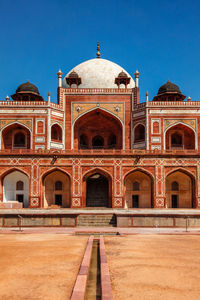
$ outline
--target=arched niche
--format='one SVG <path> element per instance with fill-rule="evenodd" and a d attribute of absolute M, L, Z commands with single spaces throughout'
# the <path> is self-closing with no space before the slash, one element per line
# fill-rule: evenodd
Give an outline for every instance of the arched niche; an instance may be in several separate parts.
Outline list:
<path fill-rule="evenodd" d="M 43 176 L 43 181 L 42 179 L 43 187 L 43 204 L 44 208 L 51 207 L 49 206 L 56 205 L 65 208 L 70 207 L 71 187 L 70 181 L 70 177 L 65 173 L 61 171 L 56 169 L 56 170 L 50 172 Z"/>
<path fill-rule="evenodd" d="M 115 148 L 117 143 L 117 138 L 115 134 L 110 134 L 110 136 L 108 138 L 108 148 Z"/>
<path fill-rule="evenodd" d="M 188 126 L 182 124 L 178 124 L 176 125 L 171 127 L 166 131 L 165 138 L 166 149 L 178 149 L 182 150 L 186 149 L 195 149 L 195 134 L 193 130 Z"/>
<path fill-rule="evenodd" d="M 54 124 L 53 126 L 52 124 L 51 131 L 51 141 L 60 142 L 62 142 L 62 130 L 61 126 L 57 125 L 59 124 Z"/>
<path fill-rule="evenodd" d="M 7 174 L 3 179 L 3 201 L 6 202 L 13 201 L 17 201 L 23 203 L 23 208 L 28 208 L 29 206 L 29 179 L 27 175 L 17 170 L 15 170 Z"/>
<path fill-rule="evenodd" d="M 100 144 L 100 148 L 107 149 L 111 147 L 117 149 L 122 149 L 122 135 L 123 137 L 122 130 L 122 125 L 120 121 L 116 117 L 111 114 L 100 109 L 96 109 L 85 114 L 78 118 L 74 125 L 74 139 L 73 144 L 75 149 L 85 148 L 80 145 L 83 145 L 82 140 L 82 136 L 87 137 L 87 148 L 91 149 L 99 146 L 94 146 L 93 139 L 96 137 L 100 137 L 104 140 L 103 147 L 101 142 Z M 110 137 L 115 135 L 115 145 L 113 142 L 111 145 Z"/>
<path fill-rule="evenodd" d="M 79 148 L 82 149 L 88 149 L 89 145 L 88 139 L 87 135 L 83 134 L 81 134 L 79 140 Z"/>
<path fill-rule="evenodd" d="M 134 143 L 143 142 L 145 141 L 145 126 L 141 124 L 139 124 L 135 126 L 134 131 Z"/>
<path fill-rule="evenodd" d="M 30 139 L 30 131 L 24 126 L 17 123 L 11 125 L 6 127 L 2 132 L 2 149 L 30 149 L 31 142 Z"/>
<path fill-rule="evenodd" d="M 92 148 L 95 149 L 103 149 L 104 147 L 104 138 L 102 136 L 98 135 L 97 135 L 93 137 L 92 140 Z"/>
<path fill-rule="evenodd" d="M 194 195 L 195 181 L 193 177 L 188 173 L 186 173 L 181 170 L 177 170 L 166 177 L 166 197 L 167 207 L 170 208 L 191 208 L 195 206 L 194 203 Z"/>
<path fill-rule="evenodd" d="M 153 205 L 153 201 L 152 197 L 153 193 L 153 181 L 150 175 L 142 171 L 138 170 L 137 170 L 128 174 L 125 178 L 125 201 L 128 208 L 151 208 Z"/>

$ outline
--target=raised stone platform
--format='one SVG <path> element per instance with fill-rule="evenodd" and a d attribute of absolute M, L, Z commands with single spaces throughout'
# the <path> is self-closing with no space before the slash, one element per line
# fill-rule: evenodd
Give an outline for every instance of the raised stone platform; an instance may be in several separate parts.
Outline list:
<path fill-rule="evenodd" d="M 23 207 L 23 203 L 21 203 L 17 201 L 9 201 L 5 202 L 0 202 L 0 209 L 22 209 Z"/>
<path fill-rule="evenodd" d="M 122 209 L 0 209 L 0 227 L 77 227 L 75 226 L 86 227 L 94 226 L 103 227 L 159 227 L 157 228 L 166 227 L 200 227 L 200 210 L 196 209 L 128 209 L 130 210 Z"/>

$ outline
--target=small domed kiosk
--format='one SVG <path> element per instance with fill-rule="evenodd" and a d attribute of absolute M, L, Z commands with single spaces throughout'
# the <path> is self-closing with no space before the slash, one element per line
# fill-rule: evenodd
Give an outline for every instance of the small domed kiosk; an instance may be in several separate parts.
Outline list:
<path fill-rule="evenodd" d="M 20 85 L 18 87 L 16 91 L 16 93 L 11 96 L 13 100 L 18 101 L 44 101 L 42 97 L 39 92 L 38 88 L 33 84 L 28 81 L 27 82 Z"/>
<path fill-rule="evenodd" d="M 184 96 L 181 92 L 179 88 L 176 84 L 173 83 L 168 80 L 165 84 L 160 87 L 157 94 L 153 99 L 153 101 L 182 101 L 184 100 L 186 96 Z"/>

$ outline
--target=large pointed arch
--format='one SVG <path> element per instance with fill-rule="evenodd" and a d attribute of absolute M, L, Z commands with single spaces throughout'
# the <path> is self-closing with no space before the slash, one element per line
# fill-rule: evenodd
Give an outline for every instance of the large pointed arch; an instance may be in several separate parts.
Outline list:
<path fill-rule="evenodd" d="M 93 169 L 88 171 L 84 174 L 83 179 L 83 188 L 82 192 L 83 196 L 83 204 L 82 202 L 83 207 L 86 207 L 87 205 L 87 199 L 89 191 L 88 190 L 88 181 L 93 177 L 96 175 L 100 175 L 99 180 L 102 180 L 103 184 L 104 192 L 107 188 L 107 198 L 106 205 L 102 205 L 108 207 L 112 207 L 112 177 L 108 172 L 101 168 L 95 168 Z M 98 191 L 96 189 L 95 195 L 97 195 Z M 98 182 L 95 183 L 97 187 L 98 188 Z M 97 201 L 96 201 L 96 203 L 101 203 Z M 101 190 L 101 186 L 99 189 L 100 190 Z M 102 196 L 103 198 L 103 193 Z"/>
<path fill-rule="evenodd" d="M 125 206 L 129 207 L 130 208 L 150 208 L 154 207 L 154 179 L 151 173 L 141 168 L 137 168 L 127 172 L 124 176 L 124 190 Z M 134 186 L 138 186 L 138 189 L 134 189 Z"/>
<path fill-rule="evenodd" d="M 76 118 L 72 125 L 72 149 L 76 149 L 81 148 L 80 141 L 80 136 L 84 135 L 85 139 L 89 141 L 87 147 L 88 149 L 92 148 L 92 140 L 95 136 L 99 136 L 103 138 L 105 143 L 103 148 L 110 148 L 109 141 L 111 135 L 115 135 L 116 139 L 116 143 L 115 148 L 118 149 L 124 149 L 124 125 L 121 119 L 111 112 L 101 108 L 97 107 L 82 114 Z"/>
<path fill-rule="evenodd" d="M 21 202 L 23 205 L 23 207 L 28 208 L 29 206 L 30 184 L 29 183 L 30 178 L 28 174 L 22 170 L 17 168 L 13 168 L 1 174 L 1 182 L 3 193 L 3 202 L 7 202 L 14 201 Z"/>
<path fill-rule="evenodd" d="M 42 206 L 45 208 L 49 207 L 53 205 L 56 205 L 64 208 L 71 207 L 71 177 L 66 171 L 56 167 L 57 168 L 52 168 L 49 170 L 43 173 L 41 177 L 41 186 L 42 202 Z M 60 186 L 61 188 L 59 189 L 56 187 Z"/>
<path fill-rule="evenodd" d="M 13 147 L 13 136 L 14 132 L 23 132 L 25 136 L 26 140 L 26 144 L 24 148 L 28 149 L 32 149 L 32 132 L 29 127 L 22 123 L 18 121 L 14 121 L 6 125 L 1 129 L 0 134 L 0 147 L 1 149 L 5 149 L 9 148 L 12 149 Z M 8 144 L 10 145 L 8 147 L 6 144 L 6 140 L 9 140 Z"/>
<path fill-rule="evenodd" d="M 196 206 L 196 200 L 195 196 L 196 192 L 196 180 L 194 175 L 190 172 L 189 171 L 182 168 L 176 168 L 166 174 L 166 181 L 165 185 L 166 195 L 166 206 L 169 208 L 195 208 Z M 177 186 L 177 190 L 173 189 L 173 188 L 175 181 Z"/>
<path fill-rule="evenodd" d="M 182 131 L 183 141 L 183 146 L 184 144 L 184 128 L 185 130 L 185 131 L 189 131 L 188 134 L 188 138 L 191 142 L 191 139 L 193 143 L 192 145 L 188 147 L 186 143 L 186 147 L 183 148 L 186 149 L 197 149 L 198 147 L 198 137 L 196 132 L 193 127 L 188 124 L 187 124 L 183 122 L 179 121 L 173 124 L 172 124 L 165 129 L 164 134 L 164 150 L 172 148 L 170 146 L 170 132 L 171 134 L 173 130 L 181 133 Z"/>

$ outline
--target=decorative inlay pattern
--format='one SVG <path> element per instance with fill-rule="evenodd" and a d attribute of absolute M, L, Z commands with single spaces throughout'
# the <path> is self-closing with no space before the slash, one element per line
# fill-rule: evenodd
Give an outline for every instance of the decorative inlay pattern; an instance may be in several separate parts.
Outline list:
<path fill-rule="evenodd" d="M 1 129 L 6 126 L 13 123 L 18 122 L 26 126 L 27 127 L 31 130 L 32 130 L 32 120 L 30 119 L 3 119 L 1 120 L 0 121 L 0 129 Z"/>
<path fill-rule="evenodd" d="M 170 126 L 179 122 L 183 123 L 190 126 L 191 127 L 196 131 L 196 120 L 194 119 L 168 119 L 164 120 L 164 129 L 166 129 Z"/>
<path fill-rule="evenodd" d="M 110 103 L 106 102 L 106 103 L 101 102 L 97 103 L 93 103 L 89 102 L 90 103 L 84 102 L 75 102 L 77 103 L 72 103 L 72 123 L 74 123 L 76 119 L 87 112 L 88 112 L 95 109 L 95 108 L 99 108 L 111 113 L 116 116 L 123 122 L 124 122 L 124 104 L 122 103 Z"/>

